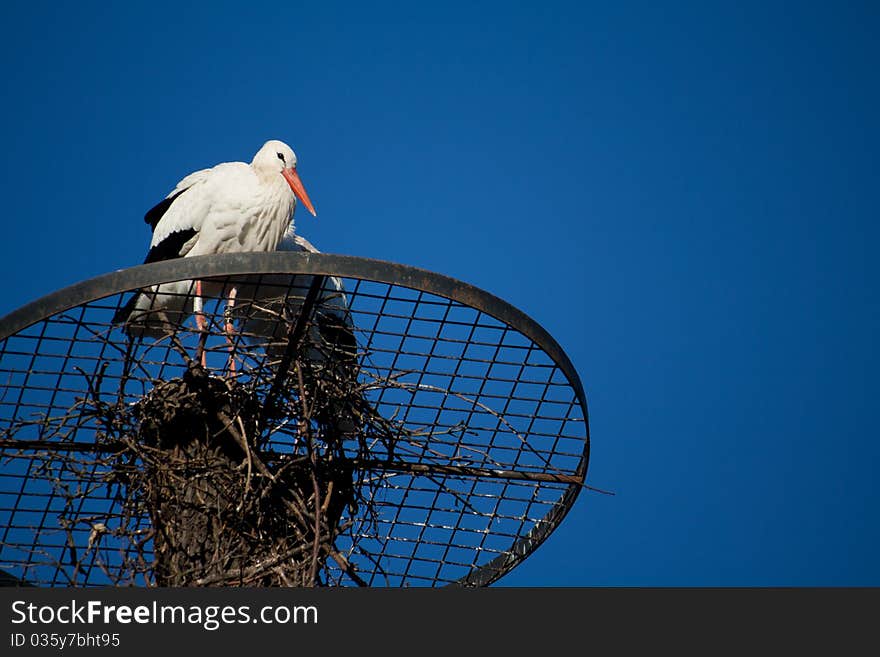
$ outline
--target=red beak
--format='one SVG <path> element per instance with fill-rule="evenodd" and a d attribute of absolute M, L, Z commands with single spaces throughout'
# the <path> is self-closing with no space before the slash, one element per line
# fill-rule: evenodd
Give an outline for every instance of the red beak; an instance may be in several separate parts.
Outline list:
<path fill-rule="evenodd" d="M 282 174 L 287 181 L 293 192 L 299 200 L 313 216 L 316 216 L 316 212 L 294 167 L 290 167 L 282 169 Z"/>

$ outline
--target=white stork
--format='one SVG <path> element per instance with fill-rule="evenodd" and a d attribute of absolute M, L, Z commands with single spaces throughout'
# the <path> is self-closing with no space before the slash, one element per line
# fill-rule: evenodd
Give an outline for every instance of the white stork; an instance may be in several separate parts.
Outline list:
<path fill-rule="evenodd" d="M 277 357 L 282 353 L 288 328 L 287 322 L 278 320 L 284 316 L 289 319 L 297 317 L 301 305 L 313 280 L 313 276 L 302 274 L 270 274 L 266 275 L 251 275 L 236 279 L 237 297 L 232 316 L 240 321 L 240 334 L 249 343 L 266 343 L 270 358 Z M 332 276 L 327 278 L 316 300 L 316 320 L 311 325 L 311 345 L 328 343 L 339 349 L 356 351 L 357 347 L 347 298 L 341 279 Z M 290 229 L 277 246 L 278 252 L 321 253 L 314 245 Z M 314 360 L 323 360 L 320 355 L 314 353 L 309 356 Z M 335 328 L 344 334 L 331 334 Z"/>
<path fill-rule="evenodd" d="M 281 141 L 271 140 L 263 145 L 250 163 L 231 162 L 195 172 L 183 178 L 166 198 L 146 213 L 144 220 L 152 227 L 153 235 L 145 263 L 206 254 L 275 250 L 282 238 L 293 226 L 292 220 L 297 198 L 315 216 L 315 211 L 296 170 L 297 160 L 291 148 Z M 196 280 L 194 300 L 191 281 L 180 281 L 153 286 L 137 293 L 114 316 L 113 323 L 124 323 L 125 329 L 132 336 L 162 337 L 194 310 L 200 330 L 204 328 L 201 281 Z M 236 291 L 230 290 L 230 305 L 234 302 Z"/>
<path fill-rule="evenodd" d="M 279 363 L 287 347 L 287 339 L 291 321 L 298 317 L 304 300 L 313 281 L 313 276 L 305 274 L 253 274 L 236 280 L 237 298 L 229 317 L 238 321 L 238 332 L 242 340 L 250 345 L 264 347 L 268 365 L 275 366 Z M 305 356 L 318 367 L 319 376 L 331 376 L 337 384 L 354 389 L 358 382 L 358 346 L 347 295 L 342 282 L 337 276 L 327 276 L 312 308 Z M 351 435 L 357 433 L 359 422 L 351 412 L 351 401 L 336 400 L 331 406 L 330 416 L 316 418 L 338 435 Z M 277 246 L 277 252 L 293 252 L 320 253 L 310 242 L 290 229 Z"/>

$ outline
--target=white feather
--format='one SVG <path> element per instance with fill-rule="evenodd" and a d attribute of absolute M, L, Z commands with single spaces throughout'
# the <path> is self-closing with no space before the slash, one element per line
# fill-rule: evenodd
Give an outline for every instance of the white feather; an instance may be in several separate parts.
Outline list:
<path fill-rule="evenodd" d="M 236 283 L 237 292 L 234 316 L 241 320 L 240 333 L 251 343 L 265 342 L 275 346 L 269 349 L 277 356 L 277 347 L 282 346 L 289 324 L 279 320 L 283 312 L 288 319 L 296 317 L 313 280 L 313 276 L 301 274 L 252 275 Z M 347 297 L 341 279 L 329 276 L 317 300 L 317 305 L 321 312 L 334 318 L 349 329 L 353 328 Z M 289 230 L 278 244 L 277 251 L 320 253 L 309 241 Z M 320 340 L 317 326 L 313 323 L 311 327 L 313 344 L 318 344 Z M 316 352 L 311 355 L 316 361 L 324 357 Z"/>
<path fill-rule="evenodd" d="M 156 248 L 183 231 L 194 231 L 194 235 L 179 247 L 174 243 L 172 257 L 248 251 L 273 251 L 286 232 L 294 230 L 292 220 L 297 198 L 281 173 L 286 164 L 295 165 L 296 158 L 289 146 L 277 141 L 269 141 L 260 149 L 250 164 L 239 162 L 225 163 L 189 174 L 180 181 L 166 198 L 176 197 L 154 227 L 150 248 Z M 137 295 L 130 305 L 118 313 L 114 321 L 123 321 L 130 335 L 160 337 L 171 331 L 192 312 L 192 281 L 181 281 L 152 287 Z"/>

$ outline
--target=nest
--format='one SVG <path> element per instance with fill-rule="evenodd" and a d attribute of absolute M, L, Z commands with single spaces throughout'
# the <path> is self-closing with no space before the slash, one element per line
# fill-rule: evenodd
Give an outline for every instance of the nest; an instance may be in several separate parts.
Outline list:
<path fill-rule="evenodd" d="M 153 530 L 155 582 L 162 586 L 213 585 L 314 586 L 332 548 L 344 508 L 356 509 L 352 468 L 337 450 L 309 450 L 315 458 L 299 457 L 270 461 L 258 446 L 259 399 L 243 386 L 229 379 L 212 377 L 198 365 L 191 365 L 183 377 L 158 384 L 137 407 L 138 426 L 136 442 L 142 467 L 140 475 L 128 483 L 130 492 L 139 495 L 149 513 Z"/>
<path fill-rule="evenodd" d="M 115 584 L 135 584 L 141 575 L 150 586 L 319 586 L 327 583 L 326 566 L 331 558 L 335 569 L 362 586 L 363 582 L 335 545 L 335 539 L 372 513 L 363 491 L 371 487 L 355 464 L 369 455 L 368 439 L 390 447 L 405 431 L 402 424 L 382 418 L 366 399 L 367 384 L 359 381 L 357 346 L 305 331 L 293 336 L 292 329 L 285 335 L 238 351 L 242 360 L 258 353 L 266 366 L 239 378 L 231 374 L 215 375 L 199 365 L 201 353 L 180 352 L 188 364 L 182 376 L 153 382 L 153 387 L 134 404 L 123 403 L 124 379 L 116 400 L 104 399 L 100 379 L 88 382 L 93 395 L 80 401 L 69 413 L 97 424 L 96 449 L 106 455 L 93 458 L 78 453 L 53 455 L 42 466 L 59 495 L 69 500 L 58 521 L 68 534 L 75 585 L 89 562 L 98 564 Z M 123 512 L 112 528 L 107 520 L 82 514 L 82 502 L 96 489 L 108 486 Z M 125 555 L 121 566 L 112 572 L 98 556 L 102 541 L 120 546 Z M 267 437 L 280 428 L 294 440 L 285 451 L 267 449 Z M 76 551 L 74 532 L 84 522 L 91 527 L 86 554 Z"/>
<path fill-rule="evenodd" d="M 397 265 L 320 256 L 284 259 L 263 254 L 230 254 L 231 271 L 261 272 L 204 278 L 202 304 L 193 304 L 191 280 L 164 285 L 171 277 L 227 270 L 220 255 L 204 268 L 183 261 L 149 276 L 124 272 L 78 287 L 78 300 L 58 294 L 9 316 L 1 355 L 5 374 L 0 399 L 5 409 L 0 429 L 1 484 L 0 583 L 64 586 L 327 585 L 421 585 L 488 583 L 522 561 L 564 517 L 584 480 L 588 442 L 585 404 L 578 379 L 558 346 L 534 323 L 496 299 L 467 286 Z M 135 283 L 155 281 L 158 314 L 115 324 Z M 346 271 L 346 278 L 292 271 Z"/>

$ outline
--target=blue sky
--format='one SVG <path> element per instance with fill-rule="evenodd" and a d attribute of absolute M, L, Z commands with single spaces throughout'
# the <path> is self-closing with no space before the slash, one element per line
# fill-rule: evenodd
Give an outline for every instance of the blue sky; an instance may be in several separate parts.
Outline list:
<path fill-rule="evenodd" d="M 579 371 L 590 401 L 593 448 L 589 481 L 618 495 L 584 493 L 558 532 L 502 583 L 510 585 L 880 585 L 878 387 L 877 192 L 880 188 L 879 12 L 874 3 L 668 3 L 423 3 L 138 3 L 26 3 L 5 6 L 0 51 L 6 92 L 2 109 L 4 230 L 2 274 L 8 282 L 0 314 L 64 285 L 141 262 L 150 236 L 141 216 L 187 172 L 226 160 L 248 160 L 265 139 L 282 138 L 297 150 L 300 173 L 319 214 L 296 213 L 298 230 L 324 251 L 379 258 L 425 267 L 480 286 L 526 311 L 554 335 Z"/>

